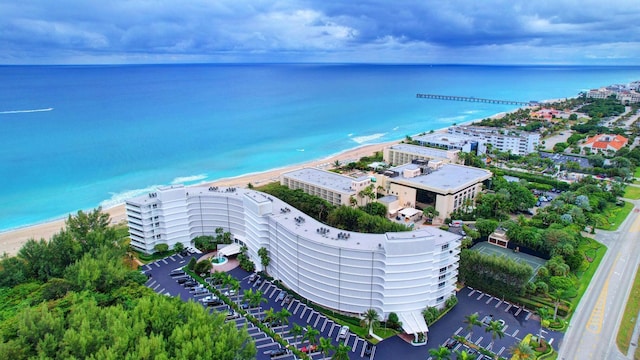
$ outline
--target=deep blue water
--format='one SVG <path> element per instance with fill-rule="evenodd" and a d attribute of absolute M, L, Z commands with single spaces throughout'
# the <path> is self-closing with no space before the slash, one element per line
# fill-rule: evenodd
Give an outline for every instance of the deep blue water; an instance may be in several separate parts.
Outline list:
<path fill-rule="evenodd" d="M 159 185 L 178 183 L 190 184 L 250 173 L 321 158 L 361 145 L 397 139 L 510 110 L 512 106 L 416 99 L 416 93 L 430 93 L 525 101 L 576 96 L 579 91 L 611 84 L 640 80 L 640 67 L 547 67 L 380 65 L 185 65 L 105 66 L 0 66 L 0 231 L 64 216 L 69 213 L 102 205 L 108 207 Z M 33 112 L 7 112 L 48 109 L 54 110 Z"/>

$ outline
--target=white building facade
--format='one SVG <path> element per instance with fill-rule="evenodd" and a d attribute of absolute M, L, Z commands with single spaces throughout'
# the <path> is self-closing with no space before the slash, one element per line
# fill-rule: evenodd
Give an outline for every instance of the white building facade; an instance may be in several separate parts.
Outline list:
<path fill-rule="evenodd" d="M 478 153 L 484 153 L 487 144 L 491 144 L 494 149 L 504 152 L 510 152 L 517 155 L 526 155 L 536 151 L 540 143 L 540 134 L 538 133 L 512 130 L 488 127 L 474 126 L 458 126 L 448 128 L 448 133 L 451 134 L 469 137 L 471 139 L 476 139 L 485 146 L 479 146 Z"/>
<path fill-rule="evenodd" d="M 314 220 L 280 200 L 254 190 L 240 189 L 172 186 L 160 188 L 154 193 L 129 200 L 126 204 L 132 247 L 149 254 L 157 243 L 172 246 L 178 242 L 189 245 L 192 239 L 201 235 L 212 235 L 219 226 L 234 235 L 235 239 L 248 247 L 248 255 L 259 269 L 261 260 L 257 253 L 261 247 L 267 248 L 271 262 L 267 269 L 269 274 L 300 295 L 324 307 L 352 314 L 361 314 L 372 308 L 385 317 L 391 312 L 397 312 L 407 332 L 415 334 L 428 331 L 420 312 L 428 306 L 443 307 L 446 299 L 455 294 L 461 238 L 457 235 L 431 227 L 406 232 L 379 234 L 364 234 L 331 228 Z"/>

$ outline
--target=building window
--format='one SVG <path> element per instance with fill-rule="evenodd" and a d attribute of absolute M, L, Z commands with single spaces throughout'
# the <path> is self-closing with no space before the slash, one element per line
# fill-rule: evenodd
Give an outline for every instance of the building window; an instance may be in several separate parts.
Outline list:
<path fill-rule="evenodd" d="M 444 280 L 446 278 L 446 274 L 442 275 L 440 275 L 438 279 L 439 280 Z"/>
<path fill-rule="evenodd" d="M 443 268 L 440 268 L 439 272 L 441 273 L 439 274 L 445 273 L 447 269 L 446 267 L 441 267 Z"/>
<path fill-rule="evenodd" d="M 438 284 L 438 288 L 443 288 L 445 286 L 445 282 L 441 282 Z"/>
<path fill-rule="evenodd" d="M 444 296 L 439 296 L 441 297 L 438 297 L 436 301 L 439 303 L 440 302 L 444 301 Z"/>
<path fill-rule="evenodd" d="M 448 243 L 443 245 L 442 244 L 442 249 L 443 251 L 448 249 L 449 248 L 449 244 Z"/>

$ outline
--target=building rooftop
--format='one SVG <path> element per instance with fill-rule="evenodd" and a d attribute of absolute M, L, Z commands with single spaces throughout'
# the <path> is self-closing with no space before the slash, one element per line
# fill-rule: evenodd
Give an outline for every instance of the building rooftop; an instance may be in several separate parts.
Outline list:
<path fill-rule="evenodd" d="M 464 145 L 472 141 L 477 141 L 477 139 L 474 139 L 467 136 L 455 134 L 433 133 L 419 136 L 415 136 L 413 139 L 417 141 L 428 143 L 446 144 L 446 145 L 462 147 Z"/>
<path fill-rule="evenodd" d="M 307 183 L 316 185 L 316 186 L 341 192 L 348 192 L 356 193 L 351 187 L 353 181 L 362 181 L 370 178 L 367 176 L 362 176 L 358 178 L 353 178 L 339 174 L 314 168 L 303 168 L 301 169 L 295 170 L 281 174 L 281 176 L 285 176 L 291 178 Z"/>
<path fill-rule="evenodd" d="M 389 169 L 399 173 L 399 176 L 393 178 L 391 181 L 413 187 L 432 191 L 444 194 L 457 192 L 465 188 L 487 179 L 491 178 L 492 174 L 490 171 L 473 167 L 453 164 L 444 164 L 438 170 L 433 170 L 429 173 L 407 178 L 403 175 L 404 169 L 415 169 L 420 167 L 415 164 L 406 164 Z"/>
<path fill-rule="evenodd" d="M 415 145 L 405 144 L 397 144 L 390 147 L 390 149 L 401 151 L 414 154 L 421 156 L 433 158 L 439 158 L 446 159 L 448 154 L 447 150 L 438 149 Z"/>

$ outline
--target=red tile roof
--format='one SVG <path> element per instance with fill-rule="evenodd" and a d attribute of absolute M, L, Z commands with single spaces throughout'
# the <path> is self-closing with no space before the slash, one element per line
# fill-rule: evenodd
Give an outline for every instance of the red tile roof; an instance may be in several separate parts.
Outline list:
<path fill-rule="evenodd" d="M 606 134 L 599 134 L 589 138 L 588 138 L 583 146 L 585 147 L 589 147 L 593 149 L 609 150 L 613 150 L 618 151 L 628 143 L 628 139 L 620 135 Z"/>

